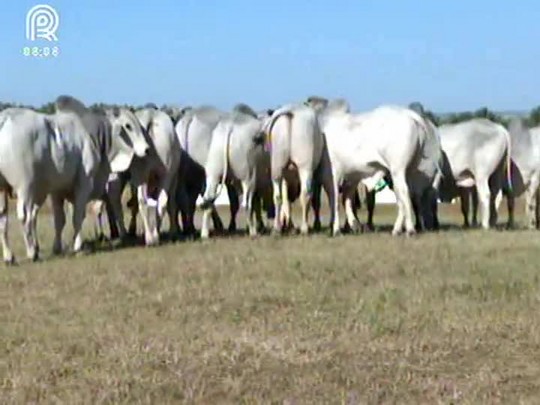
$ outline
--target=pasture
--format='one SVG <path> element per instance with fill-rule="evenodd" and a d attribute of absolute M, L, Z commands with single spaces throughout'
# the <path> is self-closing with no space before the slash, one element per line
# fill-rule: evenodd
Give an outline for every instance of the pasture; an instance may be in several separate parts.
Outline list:
<path fill-rule="evenodd" d="M 540 275 L 538 269 L 540 237 L 537 232 L 521 230 L 464 231 L 456 227 L 461 221 L 457 205 L 441 205 L 442 231 L 409 239 L 391 237 L 389 226 L 395 218 L 395 205 L 377 206 L 375 223 L 386 227 L 376 233 L 329 238 L 326 234 L 274 237 L 265 235 L 253 241 L 244 236 L 220 237 L 205 241 L 166 243 L 152 249 L 139 246 L 101 251 L 77 257 L 49 258 L 52 240 L 52 219 L 44 206 L 38 224 L 44 260 L 38 263 L 25 262 L 20 226 L 12 217 L 11 236 L 20 265 L 0 270 L 0 397 L 2 403 L 288 403 L 533 403 L 540 395 Z M 518 226 L 523 219 L 523 206 L 517 206 Z M 506 209 L 501 207 L 499 223 L 506 219 Z M 85 235 L 92 236 L 87 217 Z M 227 226 L 228 215 L 221 215 Z M 365 209 L 359 211 L 364 222 Z"/>

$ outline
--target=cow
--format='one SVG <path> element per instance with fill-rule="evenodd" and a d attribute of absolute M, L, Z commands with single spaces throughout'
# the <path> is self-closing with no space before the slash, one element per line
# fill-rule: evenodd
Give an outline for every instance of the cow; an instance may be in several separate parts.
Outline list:
<path fill-rule="evenodd" d="M 535 229 L 539 226 L 538 221 L 538 196 L 540 185 L 540 127 L 528 128 L 523 118 L 515 117 L 509 122 L 508 129 L 511 141 L 511 184 L 505 183 L 503 189 L 503 194 L 507 197 L 508 218 L 507 227 L 510 228 L 514 227 L 514 199 L 525 194 L 525 211 L 528 229 Z"/>
<path fill-rule="evenodd" d="M 210 106 L 205 105 L 197 107 L 187 107 L 183 109 L 177 122 L 175 128 L 180 143 L 182 154 L 177 197 L 182 215 L 183 232 L 190 237 L 195 234 L 194 218 L 198 196 L 203 194 L 205 189 L 205 174 L 204 167 L 206 163 L 213 131 L 220 120 L 225 117 L 226 113 Z M 236 216 L 239 209 L 239 198 L 235 188 L 227 185 L 227 191 L 230 204 L 230 211 L 231 217 L 228 229 L 232 232 L 236 229 Z M 212 206 L 211 214 L 214 224 L 214 228 L 221 231 L 224 227 L 215 206 Z"/>
<path fill-rule="evenodd" d="M 468 201 L 470 189 L 475 186 L 482 209 L 481 226 L 486 230 L 495 225 L 497 221 L 496 208 L 496 202 L 497 196 L 504 186 L 505 177 L 511 186 L 510 172 L 511 168 L 511 141 L 509 133 L 502 125 L 485 118 L 474 118 L 469 120 L 455 124 L 444 124 L 438 127 L 444 157 L 442 170 L 443 174 L 439 189 L 439 196 L 442 202 L 449 202 L 459 194 L 462 198 L 462 211 L 464 215 L 464 227 L 468 227 Z"/>
<path fill-rule="evenodd" d="M 39 259 L 39 243 L 37 239 L 37 213 L 47 197 L 51 197 L 55 231 L 53 254 L 62 253 L 62 233 L 65 223 L 64 200 L 73 203 L 73 226 L 74 230 L 73 251 L 78 253 L 82 247 L 81 227 L 86 213 L 86 205 L 92 199 L 98 199 L 103 193 L 109 173 L 127 170 L 134 156 L 144 157 L 149 148 L 136 118 L 129 110 L 116 108 L 99 112 L 93 112 L 86 108 L 83 103 L 71 96 L 61 95 L 55 101 L 55 113 L 50 115 L 25 108 L 12 108 L 0 112 L 0 187 L 1 191 L 0 237 L 3 248 L 3 258 L 6 263 L 14 263 L 15 258 L 7 242 L 7 188 L 13 188 L 17 196 L 17 215 L 23 226 L 27 257 L 34 261 Z"/>
<path fill-rule="evenodd" d="M 398 204 L 398 214 L 391 234 L 400 235 L 405 227 L 406 235 L 415 235 L 416 230 L 412 223 L 413 201 L 426 211 L 431 210 L 436 188 L 440 179 L 440 171 L 438 167 L 441 152 L 436 132 L 433 126 L 413 110 L 404 107 L 390 105 L 378 107 L 370 111 L 354 115 L 342 100 L 330 104 L 324 99 L 308 99 L 307 102 L 315 106 L 328 146 L 336 193 L 341 185 L 345 200 L 345 208 L 348 224 L 354 229 L 358 228 L 358 221 L 353 209 L 353 203 L 357 186 L 360 181 L 366 186 L 368 192 L 373 191 L 381 180 L 391 177 Z M 338 221 L 338 209 L 337 205 L 332 208 Z M 339 229 L 339 221 L 332 225 L 337 233 Z"/>
<path fill-rule="evenodd" d="M 299 182 L 299 196 L 302 212 L 300 233 L 304 235 L 309 233 L 308 215 L 314 184 L 322 184 L 332 204 L 336 195 L 332 186 L 332 173 L 325 141 L 318 120 L 316 112 L 313 108 L 303 103 L 290 103 L 277 109 L 265 120 L 264 129 L 267 135 L 266 144 L 271 156 L 271 172 L 275 215 L 273 231 L 276 234 L 281 234 L 284 228 L 291 228 L 289 184 L 295 181 L 296 175 Z"/>
<path fill-rule="evenodd" d="M 181 152 L 179 142 L 170 116 L 156 107 L 151 105 L 146 106 L 134 112 L 140 124 L 147 142 L 150 147 L 145 157 L 133 159 L 126 175 L 122 174 L 110 178 L 108 185 L 108 195 L 115 212 L 121 212 L 121 198 L 124 187 L 129 181 L 132 191 L 132 196 L 136 196 L 136 201 L 132 199 L 128 205 L 131 212 L 131 217 L 129 233 L 134 235 L 136 231 L 136 219 L 137 213 L 141 213 L 144 230 L 144 237 L 146 246 L 154 246 L 159 244 L 159 230 L 165 208 L 169 211 L 170 233 L 173 238 L 179 233 L 178 214 L 176 195 Z M 109 218 L 109 223 L 117 223 L 120 237 L 126 236 L 123 215 L 113 218 Z"/>
<path fill-rule="evenodd" d="M 262 130 L 263 122 L 249 106 L 241 103 L 236 105 L 231 113 L 220 120 L 213 131 L 206 163 L 204 167 L 206 175 L 206 186 L 201 206 L 203 213 L 201 232 L 201 238 L 205 239 L 209 238 L 209 226 L 208 222 L 212 207 L 219 193 L 218 188 L 226 184 L 233 188 L 240 188 L 242 195 L 242 205 L 245 209 L 249 235 L 253 237 L 257 235 L 260 228 L 264 226 L 262 222 L 261 204 L 255 205 L 254 200 L 257 187 L 264 193 L 264 187 L 268 188 L 266 177 L 270 177 L 267 169 L 268 157 L 264 149 L 264 134 Z"/>

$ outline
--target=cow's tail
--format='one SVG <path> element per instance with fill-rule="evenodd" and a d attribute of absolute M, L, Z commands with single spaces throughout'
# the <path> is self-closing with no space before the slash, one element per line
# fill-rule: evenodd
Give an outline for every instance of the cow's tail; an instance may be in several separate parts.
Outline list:
<path fill-rule="evenodd" d="M 232 133 L 234 129 L 234 125 L 232 122 L 226 134 L 225 144 L 223 150 L 223 166 L 222 177 L 220 182 L 217 187 L 216 191 L 210 196 L 205 196 L 205 197 L 201 205 L 201 209 L 208 209 L 213 205 L 225 186 L 228 174 L 229 159 L 230 151 L 230 141 Z"/>
<path fill-rule="evenodd" d="M 507 145 L 507 149 L 505 165 L 505 169 L 507 188 L 510 195 L 513 191 L 512 176 L 512 162 L 511 158 L 512 154 L 512 143 L 509 131 L 501 125 L 503 131 L 505 136 Z"/>
<path fill-rule="evenodd" d="M 267 135 L 268 141 L 268 145 L 269 145 L 268 149 L 270 152 L 272 145 L 272 131 L 274 126 L 278 119 L 284 116 L 287 118 L 288 124 L 288 150 L 289 158 L 287 163 L 287 167 L 289 165 L 290 161 L 291 145 L 292 141 L 291 142 L 292 136 L 292 121 L 294 114 L 287 109 L 282 110 L 278 110 L 275 114 L 271 119 L 268 129 Z M 273 174 L 271 168 L 271 176 Z M 272 163 L 271 166 L 272 168 Z"/>
<path fill-rule="evenodd" d="M 278 119 L 284 116 L 288 118 L 288 122 L 289 150 L 290 152 L 291 140 L 291 130 L 293 114 L 290 110 L 278 110 L 271 119 L 268 126 L 267 137 L 267 143 L 270 150 L 272 143 L 272 130 Z"/>
<path fill-rule="evenodd" d="M 185 127 L 183 135 L 184 147 L 186 154 L 189 154 L 189 143 L 188 145 L 189 139 L 189 130 L 194 118 L 194 116 L 189 116 L 191 117 L 188 117 L 185 123 Z"/>
<path fill-rule="evenodd" d="M 0 130 L 2 129 L 7 122 L 10 117 L 9 114 L 0 114 Z"/>
<path fill-rule="evenodd" d="M 436 172 L 433 182 L 434 189 L 438 189 L 440 183 L 444 177 L 444 173 L 442 169 L 443 161 L 443 152 L 438 129 L 433 122 L 426 118 L 428 127 L 431 135 L 436 141 L 437 153 L 437 157 L 434 162 L 435 166 Z"/>
<path fill-rule="evenodd" d="M 419 141 L 420 145 L 424 145 L 432 139 L 436 140 L 437 156 L 434 163 L 436 172 L 434 182 L 438 183 L 438 179 L 442 179 L 443 173 L 441 166 L 442 156 L 442 150 L 440 142 L 440 137 L 437 129 L 435 125 L 427 118 L 422 116 L 415 111 L 411 109 L 410 113 L 412 113 L 414 121 L 418 131 L 422 135 Z M 423 147 L 422 146 L 423 157 L 427 158 L 429 156 L 425 156 Z"/>

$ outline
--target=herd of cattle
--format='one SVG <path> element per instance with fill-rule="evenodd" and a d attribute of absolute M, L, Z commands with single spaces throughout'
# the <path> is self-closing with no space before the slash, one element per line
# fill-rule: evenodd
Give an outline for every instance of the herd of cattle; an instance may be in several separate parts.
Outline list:
<path fill-rule="evenodd" d="M 46 115 L 27 108 L 9 108 L 0 112 L 0 239 L 6 264 L 16 261 L 8 243 L 8 201 L 16 196 L 17 216 L 22 223 L 27 256 L 34 261 L 40 256 L 36 228 L 38 210 L 49 196 L 52 205 L 55 233 L 53 252 L 58 254 L 63 250 L 62 233 L 66 220 L 64 201 L 72 202 L 74 237 L 72 248 L 76 252 L 82 248 L 81 228 L 90 203 L 102 230 L 102 215 L 107 213 L 112 237 L 123 237 L 136 232 L 136 216 L 141 214 L 146 245 L 158 244 L 162 218 L 168 213 L 171 236 L 179 235 L 181 216 L 183 234 L 195 235 L 194 217 L 200 195 L 202 215 L 201 238 L 208 238 L 210 217 L 216 229 L 224 227 L 214 205 L 221 188 L 226 186 L 230 203 L 231 219 L 229 230 L 234 230 L 240 205 L 245 209 L 249 234 L 254 237 L 264 227 L 263 212 L 273 220 L 273 231 L 279 233 L 292 226 L 290 204 L 298 199 L 301 206 L 300 232 L 307 235 L 309 211 L 313 209 L 313 228 L 320 228 L 321 193 L 324 189 L 330 205 L 330 230 L 333 236 L 340 232 L 339 204 L 344 204 L 347 228 L 358 230 L 359 184 L 365 188 L 368 211 L 368 226 L 372 226 L 375 195 L 381 184 L 389 186 L 395 193 L 398 210 L 392 233 L 413 235 L 416 231 L 438 229 L 437 204 L 461 197 L 464 226 L 469 226 L 469 197 L 473 199 L 473 222 L 476 222 L 476 207 L 480 202 L 482 227 L 487 230 L 497 222 L 497 208 L 505 195 L 508 205 L 508 225 L 513 226 L 514 198 L 525 194 L 528 225 L 535 228 L 538 223 L 537 196 L 540 183 L 540 128 L 528 128 L 520 118 L 513 119 L 508 128 L 487 119 L 474 119 L 461 123 L 436 126 L 422 112 L 401 106 L 385 105 L 364 113 L 352 113 L 347 101 L 312 96 L 301 102 L 284 105 L 277 109 L 255 112 L 245 104 L 238 104 L 229 113 L 207 106 L 161 110 L 151 104 L 134 112 L 126 108 L 90 109 L 74 97 L 63 95 L 55 99 L 55 113 Z M 132 214 L 129 229 L 125 228 L 121 196 L 126 185 L 131 187 L 133 197 L 128 204 Z"/>

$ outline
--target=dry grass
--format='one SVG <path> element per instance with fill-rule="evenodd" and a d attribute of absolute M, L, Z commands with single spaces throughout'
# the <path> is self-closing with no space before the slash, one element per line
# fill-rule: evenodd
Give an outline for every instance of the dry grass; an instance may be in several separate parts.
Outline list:
<path fill-rule="evenodd" d="M 275 237 L 266 236 L 255 240 L 239 237 L 199 242 L 168 244 L 155 248 L 134 247 L 75 258 L 48 259 L 38 264 L 27 263 L 0 271 L 0 394 L 2 403 L 289 403 L 535 403 L 540 395 L 540 281 L 537 261 L 540 244 L 538 233 L 526 231 L 461 231 L 452 229 L 436 234 L 425 234 L 410 240 L 392 238 L 387 232 L 330 239 L 326 235 Z M 50 218 L 41 217 L 41 239 L 48 255 L 51 239 Z M 376 214 L 377 223 L 392 223 L 394 206 Z M 446 208 L 442 219 L 459 223 L 452 206 Z M 19 258 L 22 253 L 19 229 L 12 233 Z"/>

